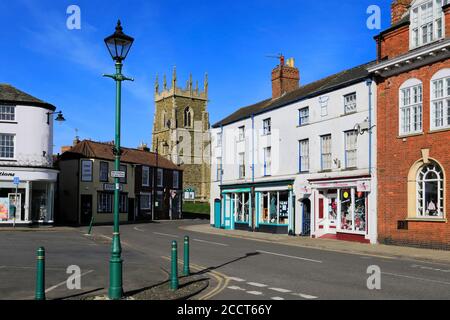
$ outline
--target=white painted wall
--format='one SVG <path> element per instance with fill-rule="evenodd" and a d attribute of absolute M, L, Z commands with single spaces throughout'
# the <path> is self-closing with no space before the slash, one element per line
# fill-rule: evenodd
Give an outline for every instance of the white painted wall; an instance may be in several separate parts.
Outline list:
<path fill-rule="evenodd" d="M 40 107 L 30 106 L 25 106 L 17 105 L 15 113 L 15 122 L 0 121 L 0 133 L 15 134 L 15 154 L 14 161 L 1 161 L 0 164 L 5 166 L 9 165 L 22 166 L 41 166 L 52 167 L 53 141 L 53 121 L 54 115 L 50 116 L 50 125 L 47 124 L 47 113 L 52 111 Z M 46 156 L 42 155 L 45 150 Z"/>
<path fill-rule="evenodd" d="M 259 182 L 295 178 L 294 192 L 298 200 L 303 195 L 299 193 L 298 187 L 306 184 L 308 179 L 325 178 L 334 178 L 369 174 L 369 133 L 358 136 L 357 170 L 345 170 L 344 132 L 354 129 L 355 125 L 361 123 L 369 117 L 369 90 L 365 80 L 356 84 L 324 94 L 328 99 L 326 116 L 321 116 L 321 104 L 318 96 L 255 116 L 253 120 L 255 131 L 252 131 L 252 119 L 246 119 L 223 127 L 223 131 L 222 146 L 217 146 L 217 135 L 222 129 L 214 127 L 211 131 L 212 136 L 211 219 L 211 224 L 214 224 L 214 199 L 220 198 L 220 184 L 236 184 L 248 182 L 252 182 L 252 163 L 254 163 L 254 181 Z M 370 197 L 369 228 L 374 227 L 369 231 L 371 241 L 376 242 L 376 126 L 372 131 L 372 190 Z M 334 164 L 331 172 L 321 173 L 320 148 L 320 135 L 332 134 L 332 159 L 339 159 L 341 168 Z M 310 172 L 306 174 L 299 174 L 299 140 L 309 139 L 310 153 Z M 344 96 L 353 92 L 357 93 L 357 112 L 349 115 L 344 115 Z M 263 171 L 264 162 L 263 155 L 263 149 L 270 145 L 272 149 L 272 177 L 263 177 Z M 246 178 L 242 180 L 238 179 L 239 168 L 238 157 L 239 152 L 245 152 L 246 160 Z M 299 109 L 309 106 L 310 125 L 299 127 Z M 376 84 L 372 82 L 372 126 L 376 125 Z M 222 157 L 224 171 L 222 181 L 217 181 L 216 173 L 217 165 L 216 161 L 217 157 Z M 272 127 L 272 134 L 268 136 L 263 136 L 263 120 L 271 117 Z M 241 125 L 246 127 L 246 140 L 238 143 L 238 129 Z M 297 200 L 296 212 L 300 212 L 300 205 Z"/>

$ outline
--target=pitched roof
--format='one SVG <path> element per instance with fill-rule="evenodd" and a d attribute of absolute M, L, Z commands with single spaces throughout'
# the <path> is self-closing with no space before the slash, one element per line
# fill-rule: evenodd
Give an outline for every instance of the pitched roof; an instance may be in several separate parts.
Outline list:
<path fill-rule="evenodd" d="M 49 109 L 54 111 L 56 108 L 52 105 L 28 94 L 8 84 L 0 84 L 0 103 L 11 103 L 32 106 L 37 106 Z"/>
<path fill-rule="evenodd" d="M 113 152 L 113 144 L 96 142 L 88 140 L 83 140 L 67 151 L 62 154 L 59 158 L 61 160 L 65 160 L 84 157 L 87 158 L 93 158 L 113 161 L 115 158 Z M 154 167 L 177 170 L 183 170 L 171 161 L 156 153 L 142 150 L 122 147 L 122 151 L 121 162 L 133 164 L 146 165 Z"/>
<path fill-rule="evenodd" d="M 249 118 L 253 115 L 253 116 L 267 112 L 293 103 L 299 101 L 322 95 L 323 94 L 360 81 L 369 77 L 369 73 L 366 69 L 376 62 L 374 61 L 352 68 L 311 83 L 303 86 L 276 99 L 268 99 L 246 107 L 241 108 L 235 112 L 213 125 L 212 127 L 216 128 Z"/>

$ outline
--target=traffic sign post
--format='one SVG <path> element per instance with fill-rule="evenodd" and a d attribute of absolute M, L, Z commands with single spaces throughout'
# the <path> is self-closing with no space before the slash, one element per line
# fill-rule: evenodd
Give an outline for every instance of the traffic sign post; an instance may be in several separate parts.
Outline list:
<path fill-rule="evenodd" d="M 126 173 L 123 171 L 111 171 L 111 177 L 114 178 L 124 178 L 126 177 Z"/>
<path fill-rule="evenodd" d="M 18 186 L 20 183 L 20 178 L 18 177 L 14 177 L 13 182 L 14 183 L 16 187 L 15 194 L 15 208 L 13 214 L 13 228 L 15 228 L 16 217 L 17 207 L 17 202 Z"/>

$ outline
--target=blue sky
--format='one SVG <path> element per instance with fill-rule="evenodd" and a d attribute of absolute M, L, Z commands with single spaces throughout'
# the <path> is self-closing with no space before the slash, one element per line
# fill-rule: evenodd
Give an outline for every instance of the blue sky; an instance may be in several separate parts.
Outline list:
<path fill-rule="evenodd" d="M 136 147 L 141 142 L 151 143 L 154 106 L 153 97 L 155 76 L 166 73 L 170 82 L 172 68 L 176 64 L 179 84 L 184 86 L 190 74 L 202 85 L 205 71 L 209 74 L 210 119 L 213 123 L 240 107 L 268 98 L 271 94 L 270 74 L 277 61 L 266 56 L 282 52 L 287 58 L 294 57 L 301 74 L 301 83 L 305 84 L 331 74 L 375 59 L 375 42 L 373 38 L 379 31 L 366 28 L 367 6 L 378 5 L 382 10 L 382 30 L 390 24 L 390 0 L 367 0 L 317 1 L 311 0 L 281 1 L 214 1 L 130 0 L 126 1 L 98 0 L 12 0 L 0 2 L 0 37 L 2 41 L 0 83 L 9 83 L 28 93 L 53 104 L 63 111 L 67 122 L 55 125 L 55 153 L 59 152 L 60 146 L 72 143 L 77 128 L 80 137 L 103 141 L 112 141 L 114 136 L 114 82 L 100 75 L 114 72 L 114 65 L 103 43 L 104 37 L 112 33 L 118 18 L 122 20 L 125 32 L 135 38 L 135 43 L 125 63 L 124 74 L 135 78 L 135 82 L 125 82 L 123 95 L 122 145 Z M 81 30 L 66 29 L 67 7 L 74 4 L 81 8 Z"/>

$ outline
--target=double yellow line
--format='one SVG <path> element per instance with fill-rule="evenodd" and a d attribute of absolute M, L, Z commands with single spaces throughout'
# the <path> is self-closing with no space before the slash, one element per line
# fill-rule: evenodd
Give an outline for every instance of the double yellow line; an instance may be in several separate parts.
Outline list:
<path fill-rule="evenodd" d="M 208 300 L 215 296 L 226 289 L 229 283 L 229 280 L 227 276 L 222 273 L 215 271 L 208 271 L 207 274 L 208 274 L 214 278 L 218 283 L 218 285 L 213 289 L 202 296 L 197 299 L 199 300 Z M 194 264 L 190 264 L 190 267 L 195 270 L 199 271 L 203 271 L 207 269 L 206 267 L 201 266 Z M 162 256 L 163 259 L 170 261 L 171 259 L 172 258 L 166 256 Z M 177 263 L 182 264 L 182 260 L 179 259 Z"/>

